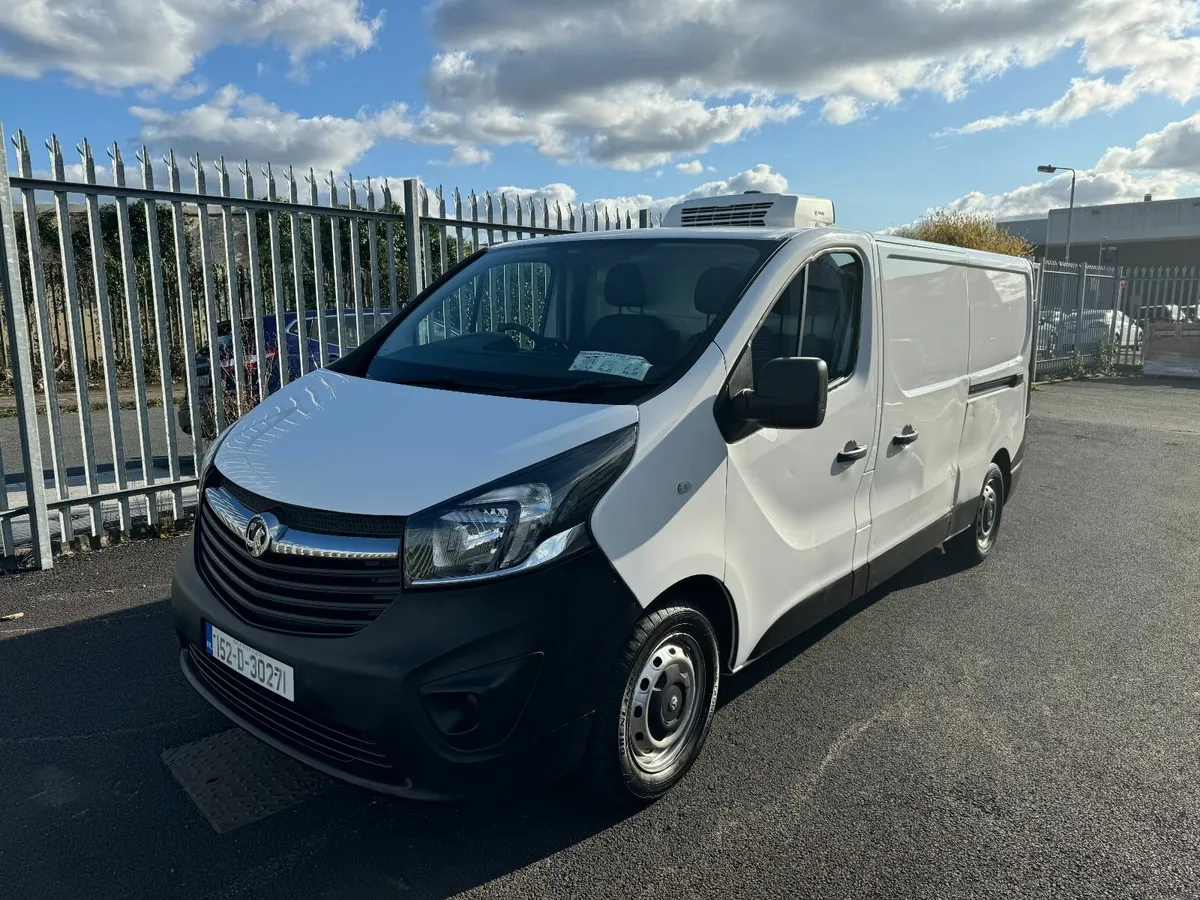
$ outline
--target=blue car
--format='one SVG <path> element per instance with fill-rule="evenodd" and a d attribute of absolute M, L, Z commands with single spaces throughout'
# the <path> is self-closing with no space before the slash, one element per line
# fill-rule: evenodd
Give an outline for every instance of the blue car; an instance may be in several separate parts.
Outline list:
<path fill-rule="evenodd" d="M 262 318 L 263 338 L 266 350 L 266 361 L 260 361 L 256 347 L 255 322 L 254 318 L 243 318 L 240 323 L 243 371 L 238 374 L 235 361 L 233 327 L 228 319 L 217 324 L 217 343 L 222 397 L 227 423 L 238 417 L 237 382 L 240 374 L 247 406 L 255 406 L 260 400 L 258 367 L 261 363 L 267 367 L 267 394 L 274 393 L 280 386 L 280 359 L 277 323 L 273 314 Z M 306 353 L 309 370 L 321 367 L 317 314 L 315 310 L 307 313 L 303 323 L 303 336 L 297 315 L 293 311 L 285 314 L 286 355 L 289 381 L 301 377 L 301 353 Z M 198 389 L 202 398 L 201 415 L 202 434 L 206 440 L 217 436 L 212 385 L 213 371 L 210 348 L 204 346 L 194 356 Z M 325 315 L 326 337 L 326 363 L 338 358 L 342 353 L 338 330 L 338 313 L 327 311 Z M 363 311 L 362 340 L 391 319 L 393 312 L 385 309 L 376 313 L 370 310 Z M 360 344 L 354 310 L 344 310 L 341 315 L 347 351 Z M 184 433 L 191 434 L 190 407 L 186 396 L 178 406 L 178 422 Z"/>

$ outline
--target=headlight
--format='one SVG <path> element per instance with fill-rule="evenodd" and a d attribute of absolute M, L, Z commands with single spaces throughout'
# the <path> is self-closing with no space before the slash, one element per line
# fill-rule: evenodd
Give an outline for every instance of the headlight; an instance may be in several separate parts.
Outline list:
<path fill-rule="evenodd" d="M 488 578 L 538 566 L 582 545 L 588 539 L 586 521 L 595 505 L 628 464 L 636 443 L 636 426 L 631 426 L 580 446 L 478 490 L 462 498 L 409 517 L 405 530 L 403 560 L 405 586 L 422 586 Z"/>

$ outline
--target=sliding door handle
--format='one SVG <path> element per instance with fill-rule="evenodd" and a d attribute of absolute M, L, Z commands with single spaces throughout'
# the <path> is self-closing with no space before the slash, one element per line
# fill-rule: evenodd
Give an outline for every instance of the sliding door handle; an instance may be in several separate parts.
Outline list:
<path fill-rule="evenodd" d="M 843 450 L 838 453 L 835 460 L 840 463 L 847 463 L 862 459 L 868 454 L 868 447 L 864 445 L 860 445 L 853 441 L 849 441 Z"/>
<path fill-rule="evenodd" d="M 918 439 L 919 433 L 909 425 L 904 427 L 904 431 L 893 436 L 893 444 L 900 446 L 906 446 L 912 444 Z"/>

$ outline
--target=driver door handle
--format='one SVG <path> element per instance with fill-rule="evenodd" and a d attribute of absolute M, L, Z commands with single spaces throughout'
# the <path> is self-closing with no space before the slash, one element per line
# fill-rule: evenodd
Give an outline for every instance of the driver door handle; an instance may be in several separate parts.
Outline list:
<path fill-rule="evenodd" d="M 920 434 L 909 425 L 900 433 L 893 436 L 893 444 L 900 446 L 906 446 L 915 442 Z"/>
<path fill-rule="evenodd" d="M 847 444 L 845 448 L 837 454 L 836 461 L 840 463 L 846 463 L 855 461 L 864 458 L 868 452 L 868 447 L 865 445 L 860 445 L 853 441 Z"/>

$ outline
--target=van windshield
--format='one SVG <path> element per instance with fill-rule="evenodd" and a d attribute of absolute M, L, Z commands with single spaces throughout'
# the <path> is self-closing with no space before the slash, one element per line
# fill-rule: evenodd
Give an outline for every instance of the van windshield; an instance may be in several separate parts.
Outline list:
<path fill-rule="evenodd" d="M 593 402 L 634 402 L 649 390 L 677 377 L 708 343 L 740 293 L 780 243 L 779 239 L 730 239 L 675 237 L 624 238 L 539 241 L 508 245 L 484 253 L 435 290 L 390 333 L 367 364 L 364 375 L 370 379 L 466 391 Z"/>

